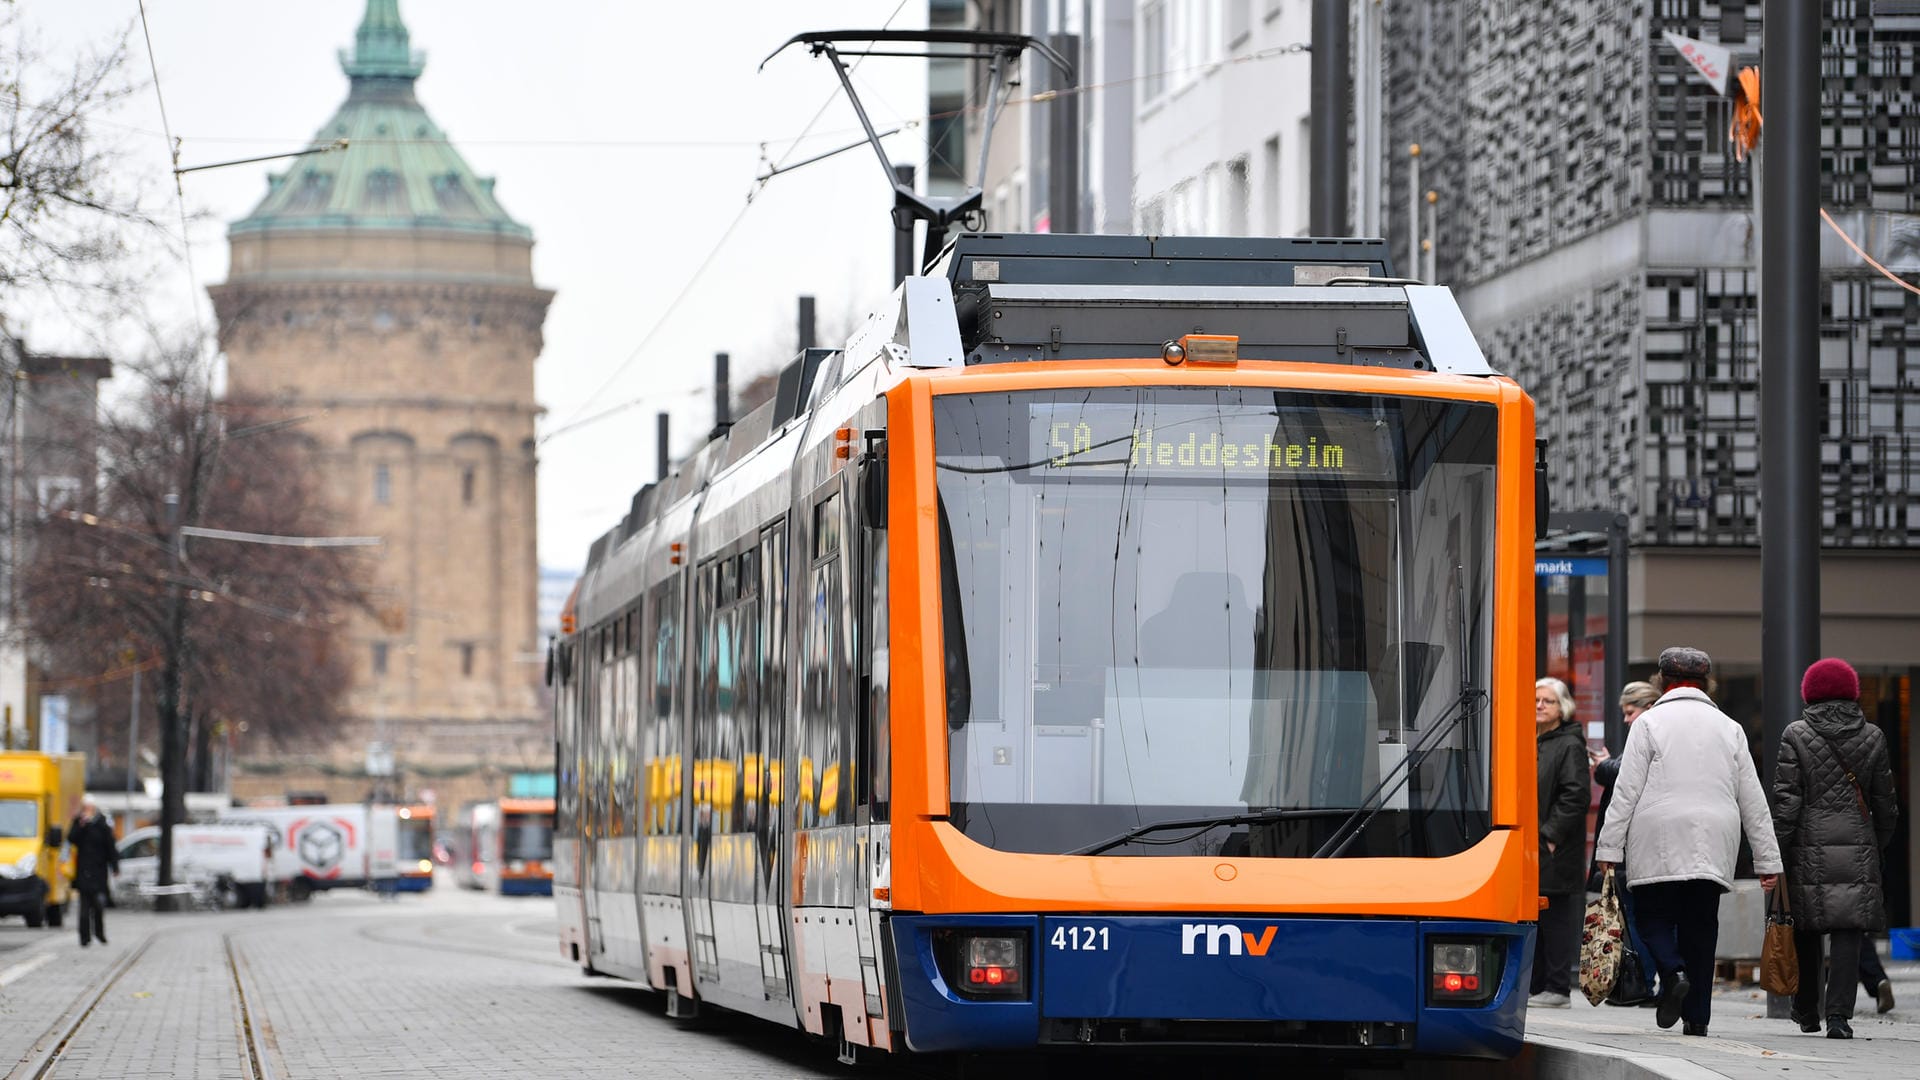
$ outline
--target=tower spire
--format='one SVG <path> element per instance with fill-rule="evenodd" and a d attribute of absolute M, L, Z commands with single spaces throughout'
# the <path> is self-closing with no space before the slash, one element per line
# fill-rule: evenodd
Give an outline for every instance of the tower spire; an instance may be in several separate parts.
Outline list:
<path fill-rule="evenodd" d="M 351 53 L 341 50 L 342 67 L 349 78 L 395 78 L 411 80 L 419 76 L 424 66 L 424 53 L 411 49 L 409 32 L 400 16 L 397 0 L 367 0 L 366 12 L 355 36 L 355 46 Z"/>

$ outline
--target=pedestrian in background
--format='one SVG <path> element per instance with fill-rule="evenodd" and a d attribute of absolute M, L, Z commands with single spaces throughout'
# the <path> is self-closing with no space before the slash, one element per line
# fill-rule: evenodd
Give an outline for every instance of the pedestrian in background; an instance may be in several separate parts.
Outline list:
<path fill-rule="evenodd" d="M 1602 866 L 1625 866 L 1643 942 L 1653 957 L 1658 977 L 1656 1023 L 1664 1029 L 1683 1019 L 1685 1035 L 1706 1036 L 1710 1022 L 1720 895 L 1730 889 L 1743 830 L 1752 849 L 1753 864 L 1764 889 L 1774 888 L 1781 865 L 1773 824 L 1743 729 L 1715 706 L 1709 694 L 1711 659 L 1703 650 L 1675 646 L 1661 652 L 1653 685 L 1662 696 L 1632 725 L 1624 748 L 1608 817 L 1596 844 L 1596 859 Z"/>
<path fill-rule="evenodd" d="M 1532 975 L 1530 1007 L 1568 1008 L 1577 961 L 1585 902 L 1584 878 L 1585 816 L 1591 793 L 1584 736 L 1574 720 L 1575 704 L 1566 683 L 1551 677 L 1536 682 L 1536 728 L 1538 773 L 1539 893 L 1548 900 L 1538 919 L 1538 952 Z"/>
<path fill-rule="evenodd" d="M 1802 680 L 1803 714 L 1782 734 L 1774 779 L 1775 827 L 1789 866 L 1786 885 L 1792 904 L 1800 975 L 1790 1014 L 1804 1032 L 1820 1031 L 1822 982 L 1827 1037 L 1850 1040 L 1864 934 L 1887 927 L 1881 872 L 1881 851 L 1892 839 L 1898 815 L 1888 748 L 1882 731 L 1867 723 L 1860 706 L 1857 672 L 1843 660 L 1826 657 L 1809 666 Z M 1822 979 L 1822 935 L 1829 945 L 1830 963 Z"/>
<path fill-rule="evenodd" d="M 1595 825 L 1596 838 L 1603 829 L 1619 773 L 1620 759 L 1611 756 L 1603 745 L 1590 755 L 1594 763 L 1594 779 L 1601 789 Z M 1654 985 L 1656 966 L 1640 935 L 1635 922 L 1631 888 L 1626 888 L 1624 877 L 1617 884 L 1630 947 L 1650 990 Z M 1627 730 L 1658 699 L 1659 694 L 1649 682 L 1635 680 L 1623 687 L 1618 700 Z M 1589 871 L 1587 889 L 1591 893 L 1601 889 L 1601 868 L 1596 855 Z M 1622 1006 L 1655 1004 L 1655 997 L 1649 996 L 1636 998 L 1608 997 L 1608 1003 Z"/>
<path fill-rule="evenodd" d="M 1891 1011 L 1896 1007 L 1893 986 L 1879 956 L 1875 935 L 1863 935 L 1859 972 L 1860 986 L 1876 1000 L 1877 1012 L 1883 1014 Z"/>
<path fill-rule="evenodd" d="M 89 946 L 91 938 L 97 937 L 102 944 L 108 943 L 104 928 L 104 908 L 110 884 L 109 877 L 118 873 L 119 852 L 113 828 L 100 813 L 93 795 L 85 795 L 82 799 L 79 813 L 68 828 L 67 841 L 73 847 L 75 864 L 74 891 L 79 898 L 78 931 L 81 946 Z"/>

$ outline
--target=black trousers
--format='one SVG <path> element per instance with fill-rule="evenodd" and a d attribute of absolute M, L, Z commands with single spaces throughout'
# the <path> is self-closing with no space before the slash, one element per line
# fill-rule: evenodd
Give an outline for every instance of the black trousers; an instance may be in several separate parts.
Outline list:
<path fill-rule="evenodd" d="M 106 890 L 75 889 L 78 900 L 78 933 L 82 945 L 88 944 L 92 937 L 98 937 L 105 943 L 104 924 L 104 908 L 106 900 Z"/>
<path fill-rule="evenodd" d="M 1799 984 L 1793 999 L 1793 1011 L 1804 1016 L 1851 1019 L 1854 1014 L 1858 982 L 1861 977 L 1861 960 L 1864 932 L 1859 930 L 1834 930 L 1824 935 L 1816 931 L 1798 931 L 1794 936 L 1799 968 Z M 1830 961 L 1823 973 L 1822 962 L 1823 936 L 1829 941 Z M 1823 982 L 1825 993 L 1825 1007 L 1821 1010 Z"/>
<path fill-rule="evenodd" d="M 1871 996 L 1877 995 L 1880 983 L 1888 979 L 1887 973 L 1879 957 L 1875 940 L 1872 936 L 1863 933 L 1860 951 L 1859 974 L 1861 987 Z"/>
<path fill-rule="evenodd" d="M 1685 880 L 1640 885 L 1633 888 L 1637 924 L 1642 938 L 1656 965 L 1662 990 L 1683 971 L 1691 984 L 1681 1007 L 1682 1020 L 1702 1027 L 1710 1021 L 1712 989 L 1715 975 L 1720 887 L 1710 880 Z"/>
<path fill-rule="evenodd" d="M 1577 966 L 1586 899 L 1584 892 L 1548 895 L 1549 906 L 1540 912 L 1537 925 L 1537 951 L 1532 973 L 1530 994 L 1549 992 L 1570 995 Z"/>

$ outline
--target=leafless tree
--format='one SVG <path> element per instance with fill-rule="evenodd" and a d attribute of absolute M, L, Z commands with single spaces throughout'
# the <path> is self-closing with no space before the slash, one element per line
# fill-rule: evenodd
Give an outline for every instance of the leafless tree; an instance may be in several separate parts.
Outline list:
<path fill-rule="evenodd" d="M 44 54 L 14 0 L 0 0 L 0 318 L 19 315 L 20 307 L 41 302 L 91 317 L 75 321 L 97 326 L 125 313 L 141 277 L 130 238 L 166 236 L 131 171 L 121 167 L 120 139 L 101 135 L 100 117 L 142 87 L 131 72 L 131 25 L 111 42 L 71 58 L 54 59 Z"/>
<path fill-rule="evenodd" d="M 98 423 L 103 477 L 94 509 L 49 514 L 29 531 L 21 600 L 27 631 L 48 650 L 52 677 L 83 685 L 134 660 L 155 667 L 166 819 L 183 820 L 186 732 L 195 731 L 203 752 L 215 731 L 231 731 L 237 741 L 283 742 L 322 735 L 334 726 L 349 679 L 347 655 L 336 643 L 347 614 L 367 608 L 365 555 L 351 548 L 284 545 L 260 538 L 331 537 L 340 525 L 320 498 L 296 417 L 281 416 L 256 403 L 215 398 L 199 351 L 189 349 L 130 372 L 140 385 L 127 404 Z M 254 535 L 254 541 L 206 535 L 204 529 Z"/>

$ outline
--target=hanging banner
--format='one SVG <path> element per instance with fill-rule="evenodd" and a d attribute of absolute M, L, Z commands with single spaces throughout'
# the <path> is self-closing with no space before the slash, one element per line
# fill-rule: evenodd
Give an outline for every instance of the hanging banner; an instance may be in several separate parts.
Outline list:
<path fill-rule="evenodd" d="M 1689 61 L 1698 75 L 1721 95 L 1725 97 L 1731 64 L 1731 50 L 1724 46 L 1682 36 L 1669 31 L 1664 34 L 1665 39 Z"/>

